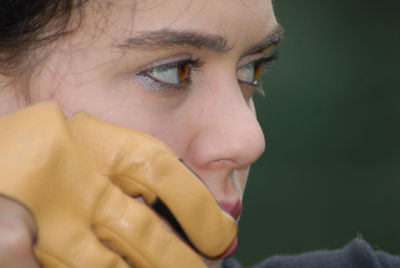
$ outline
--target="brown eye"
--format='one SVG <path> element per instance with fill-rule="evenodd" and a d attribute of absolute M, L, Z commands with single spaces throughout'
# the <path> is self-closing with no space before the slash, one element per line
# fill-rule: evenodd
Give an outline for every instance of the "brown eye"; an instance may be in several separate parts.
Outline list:
<path fill-rule="evenodd" d="M 262 71 L 262 64 L 257 64 L 254 69 L 254 74 L 253 81 L 257 81 Z"/>
<path fill-rule="evenodd" d="M 249 84 L 253 84 L 258 80 L 256 79 L 260 76 L 262 68 L 261 64 L 258 64 L 254 62 L 252 62 L 248 64 L 241 67 L 237 69 L 237 76 L 238 80 Z"/>
<path fill-rule="evenodd" d="M 184 82 L 189 79 L 190 73 L 190 64 L 188 63 L 180 63 L 178 67 L 178 78 L 180 82 Z"/>
<path fill-rule="evenodd" d="M 185 83 L 190 82 L 192 69 L 200 66 L 199 60 L 184 60 L 186 61 L 176 62 L 160 65 L 144 71 L 138 73 L 137 75 L 146 76 L 152 79 L 157 82 L 172 85 L 180 85 Z"/>
<path fill-rule="evenodd" d="M 271 67 L 271 65 L 277 58 L 276 51 L 277 47 L 277 43 L 274 43 L 262 50 L 255 53 L 249 55 L 251 59 L 251 57 L 255 60 L 244 65 L 239 66 L 237 70 L 237 77 L 239 81 L 247 83 L 252 85 L 256 85 L 260 77 L 262 72 L 263 72 L 264 66 Z"/>

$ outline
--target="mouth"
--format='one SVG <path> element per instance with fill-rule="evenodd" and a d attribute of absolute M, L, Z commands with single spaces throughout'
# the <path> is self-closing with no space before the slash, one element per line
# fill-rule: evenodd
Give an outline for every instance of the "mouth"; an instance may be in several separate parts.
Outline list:
<path fill-rule="evenodd" d="M 239 218 L 241 214 L 242 210 L 242 203 L 239 199 L 235 201 L 223 201 L 219 202 L 221 206 L 228 213 L 237 221 Z M 238 244 L 238 237 L 236 236 L 230 247 L 221 255 L 217 258 L 225 258 L 230 256 L 236 251 Z"/>
<path fill-rule="evenodd" d="M 242 211 L 242 202 L 238 199 L 239 200 L 231 201 L 220 201 L 219 203 L 224 210 L 228 213 L 236 220 L 239 218 Z"/>
<path fill-rule="evenodd" d="M 218 257 L 218 259 L 221 259 L 226 258 L 232 255 L 234 255 L 232 254 L 236 251 L 238 244 L 238 237 L 236 237 L 234 241 L 233 241 L 231 245 L 223 254 Z"/>
<path fill-rule="evenodd" d="M 193 244 L 192 244 L 180 225 L 176 219 L 164 203 L 158 198 L 155 203 L 152 204 L 152 208 L 169 224 L 171 228 L 179 238 L 192 248 L 197 251 Z M 240 216 L 242 209 L 242 202 L 239 200 L 233 202 L 229 201 L 223 201 L 219 202 L 222 208 L 228 213 L 237 221 Z M 232 243 L 226 251 L 221 255 L 216 258 L 225 258 L 230 256 L 236 251 L 238 244 L 238 240 L 237 235 Z"/>

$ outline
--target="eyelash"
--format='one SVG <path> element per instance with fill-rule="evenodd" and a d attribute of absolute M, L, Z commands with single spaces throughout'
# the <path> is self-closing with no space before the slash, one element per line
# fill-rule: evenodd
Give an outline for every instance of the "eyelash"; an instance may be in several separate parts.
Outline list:
<path fill-rule="evenodd" d="M 255 61 L 248 63 L 249 64 L 254 64 L 254 66 L 261 66 L 261 70 L 259 76 L 257 77 L 260 77 L 273 67 L 279 58 L 277 52 L 267 57 L 264 57 Z M 258 78 L 252 83 L 251 83 L 244 81 L 238 79 L 238 82 L 243 85 L 251 88 L 249 89 L 258 93 L 263 96 L 265 96 L 265 92 L 259 80 L 259 78 Z"/>
<path fill-rule="evenodd" d="M 179 90 L 188 88 L 192 84 L 191 75 L 192 71 L 198 69 L 203 66 L 204 63 L 198 58 L 197 59 L 193 59 L 188 59 L 175 62 L 163 64 L 156 66 L 150 68 L 146 70 L 138 72 L 136 75 L 142 77 L 150 82 L 150 86 L 155 87 L 158 91 L 162 91 Z M 152 76 L 151 73 L 158 69 L 162 71 L 166 71 L 170 70 L 174 68 L 179 68 L 186 65 L 188 66 L 187 73 L 188 71 L 188 78 L 178 84 L 174 84 L 165 82 Z"/>
<path fill-rule="evenodd" d="M 194 70 L 201 68 L 205 64 L 199 58 L 195 59 L 189 59 L 183 60 L 170 63 L 163 64 L 149 68 L 149 69 L 137 72 L 136 75 L 141 77 L 146 80 L 147 83 L 158 91 L 165 91 L 165 92 L 177 90 L 181 90 L 189 88 L 192 82 L 191 77 Z M 183 66 L 187 66 L 188 69 L 184 69 L 187 73 L 187 78 L 177 84 L 174 84 L 163 81 L 152 76 L 151 73 L 156 71 L 157 69 L 162 72 L 166 72 L 175 68 L 179 69 Z M 255 67 L 261 66 L 261 73 L 271 68 L 277 60 L 279 58 L 275 52 L 273 55 L 266 57 L 261 58 L 238 68 L 238 69 L 250 64 L 254 64 Z M 258 79 L 251 83 L 238 79 L 238 83 L 246 87 L 250 87 L 250 90 L 254 92 L 255 91 L 261 94 L 261 95 L 265 95 L 264 91 L 261 86 Z"/>

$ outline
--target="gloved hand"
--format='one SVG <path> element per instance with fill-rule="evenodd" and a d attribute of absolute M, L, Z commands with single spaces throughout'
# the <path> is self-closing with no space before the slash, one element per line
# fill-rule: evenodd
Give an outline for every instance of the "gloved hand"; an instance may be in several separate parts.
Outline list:
<path fill-rule="evenodd" d="M 229 247 L 236 235 L 236 222 L 223 211 L 203 183 L 181 163 L 173 151 L 156 139 L 136 131 L 106 123 L 83 113 L 66 120 L 58 107 L 50 103 L 41 103 L 0 119 L 0 193 L 22 203 L 34 216 L 38 231 L 37 241 L 34 250 L 36 256 L 44 267 L 59 268 L 93 268 L 111 268 L 128 267 L 127 263 L 137 267 L 205 267 L 196 252 L 166 228 L 154 210 L 165 217 L 178 232 L 187 237 L 189 243 L 202 254 L 209 257 L 215 257 L 221 254 Z M 147 206 L 131 197 L 143 196 Z"/>

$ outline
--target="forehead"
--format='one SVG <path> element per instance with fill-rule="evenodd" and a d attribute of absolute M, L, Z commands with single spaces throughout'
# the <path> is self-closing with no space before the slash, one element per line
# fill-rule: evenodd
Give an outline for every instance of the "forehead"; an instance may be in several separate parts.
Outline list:
<path fill-rule="evenodd" d="M 150 31 L 159 30 L 164 28 L 204 32 L 204 33 L 222 35 L 231 46 L 241 40 L 251 41 L 266 35 L 277 25 L 272 7 L 271 0 L 140 0 L 136 1 L 128 0 L 115 0 L 107 7 L 107 18 L 106 22 L 112 27 L 116 27 L 130 33 L 141 31 Z"/>

